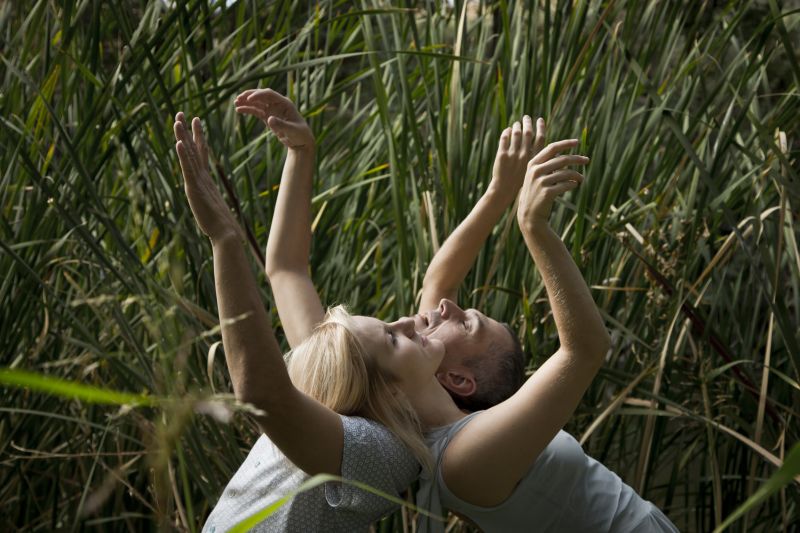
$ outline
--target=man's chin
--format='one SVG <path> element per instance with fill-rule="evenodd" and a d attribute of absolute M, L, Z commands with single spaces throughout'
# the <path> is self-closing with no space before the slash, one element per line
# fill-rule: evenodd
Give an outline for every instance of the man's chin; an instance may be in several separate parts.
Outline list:
<path fill-rule="evenodd" d="M 437 372 L 444 372 L 453 365 L 454 360 L 454 356 L 449 355 L 446 349 L 446 346 L 442 343 L 444 353 L 443 353 Z"/>

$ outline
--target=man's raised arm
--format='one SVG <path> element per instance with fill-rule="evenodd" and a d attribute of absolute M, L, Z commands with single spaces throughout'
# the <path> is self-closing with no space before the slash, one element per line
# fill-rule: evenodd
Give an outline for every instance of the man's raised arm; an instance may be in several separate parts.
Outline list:
<path fill-rule="evenodd" d="M 512 397 L 477 415 L 451 442 L 443 458 L 443 477 L 449 489 L 458 497 L 474 505 L 485 507 L 497 505 L 509 497 L 541 453 L 572 416 L 585 392 L 601 367 L 610 343 L 610 338 L 587 284 L 565 245 L 549 225 L 551 209 L 557 197 L 577 187 L 584 179 L 582 174 L 567 167 L 587 165 L 589 158 L 579 155 L 559 154 L 578 145 L 578 140 L 571 139 L 549 144 L 533 158 L 519 200 L 517 219 L 526 244 L 544 282 L 560 341 L 559 349 L 544 362 Z"/>
<path fill-rule="evenodd" d="M 529 160 L 542 148 L 544 141 L 544 123 L 542 119 L 537 120 L 535 140 L 531 117 L 524 115 L 521 125 L 518 121 L 502 132 L 494 165 L 492 178 L 488 188 L 469 214 L 453 232 L 435 255 L 425 274 L 419 311 L 423 312 L 436 308 L 443 297 L 456 301 L 458 289 L 471 268 L 490 233 L 505 211 L 513 202 L 523 182 Z"/>

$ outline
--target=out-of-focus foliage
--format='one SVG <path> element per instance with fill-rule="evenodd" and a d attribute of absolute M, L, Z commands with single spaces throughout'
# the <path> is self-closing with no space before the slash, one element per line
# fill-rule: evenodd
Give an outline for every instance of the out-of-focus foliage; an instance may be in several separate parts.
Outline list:
<path fill-rule="evenodd" d="M 364 1 L 41 1 L 0 3 L 0 365 L 115 391 L 177 401 L 131 409 L 64 399 L 21 387 L 3 387 L 0 411 L 0 526 L 4 530 L 198 528 L 257 435 L 244 415 L 224 424 L 226 409 L 208 395 L 230 390 L 218 339 L 209 245 L 196 228 L 182 192 L 170 126 L 177 110 L 204 118 L 216 174 L 252 236 L 254 264 L 267 306 L 271 297 L 256 258 L 265 244 L 284 151 L 256 120 L 235 116 L 231 96 L 251 86 L 274 87 L 298 102 L 318 138 L 318 152 L 312 268 L 325 303 L 347 302 L 360 313 L 389 318 L 413 312 L 424 271 L 436 248 L 476 202 L 488 180 L 499 131 L 524 113 L 547 118 L 550 138 L 579 137 L 590 162 L 585 183 L 555 209 L 552 222 L 574 254 L 614 337 L 613 350 L 568 428 L 588 451 L 661 508 L 684 531 L 709 531 L 758 490 L 798 439 L 800 403 L 800 286 L 798 149 L 800 12 L 792 2 L 492 1 L 448 4 Z M 510 216 L 491 237 L 462 290 L 462 302 L 518 327 L 533 370 L 558 346 L 543 287 Z M 775 531 L 800 521 L 797 477 L 737 519 L 732 530 Z M 402 530 L 404 517 L 398 512 L 377 526 L 384 531 Z"/>

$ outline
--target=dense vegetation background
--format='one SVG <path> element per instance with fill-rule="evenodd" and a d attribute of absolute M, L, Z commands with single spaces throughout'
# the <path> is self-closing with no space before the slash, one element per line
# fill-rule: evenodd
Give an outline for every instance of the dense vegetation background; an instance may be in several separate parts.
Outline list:
<path fill-rule="evenodd" d="M 314 277 L 326 303 L 346 302 L 361 313 L 390 318 L 413 312 L 423 274 L 438 245 L 466 214 L 487 185 L 499 131 L 524 113 L 547 118 L 550 138 L 581 137 L 581 152 L 591 156 L 586 182 L 556 208 L 553 219 L 590 285 L 615 340 L 605 365 L 567 429 L 597 458 L 664 510 L 683 531 L 707 531 L 718 525 L 774 475 L 800 436 L 800 286 L 798 146 L 800 13 L 797 2 L 493 1 L 447 4 L 434 2 L 250 1 L 41 0 L 0 2 L 0 354 L 2 358 L 0 422 L 0 529 L 139 530 L 161 527 L 196 531 L 257 434 L 244 414 L 231 415 L 224 394 L 230 390 L 217 330 L 210 247 L 197 230 L 182 191 L 171 131 L 172 118 L 178 109 L 203 118 L 213 152 L 215 173 L 251 235 L 254 262 L 267 306 L 271 297 L 257 260 L 265 244 L 284 151 L 255 119 L 235 116 L 231 97 L 245 88 L 270 86 L 293 97 L 307 116 L 319 143 L 312 263 Z M 556 347 L 557 340 L 542 285 L 511 217 L 499 224 L 464 286 L 461 302 L 518 327 L 534 370 Z M 795 456 L 780 472 L 784 480 L 733 524 L 731 530 L 774 531 L 798 526 L 800 473 Z M 407 529 L 408 512 L 383 520 L 383 531 Z"/>

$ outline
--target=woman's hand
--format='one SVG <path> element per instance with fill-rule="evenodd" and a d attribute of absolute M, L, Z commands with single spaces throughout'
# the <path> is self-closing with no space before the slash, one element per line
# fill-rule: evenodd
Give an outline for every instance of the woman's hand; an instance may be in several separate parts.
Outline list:
<path fill-rule="evenodd" d="M 551 143 L 530 160 L 521 190 L 517 212 L 518 223 L 523 233 L 542 227 L 548 227 L 548 221 L 555 198 L 564 193 L 577 187 L 585 178 L 577 171 L 565 168 L 574 165 L 584 165 L 589 162 L 589 158 L 581 155 L 557 155 L 564 151 L 577 146 L 578 140 L 572 139 Z"/>
<path fill-rule="evenodd" d="M 261 119 L 287 148 L 297 150 L 306 150 L 315 148 L 315 139 L 308 125 L 291 100 L 271 89 L 254 89 L 246 91 L 237 96 L 234 102 L 238 113 L 249 114 Z"/>
<path fill-rule="evenodd" d="M 512 202 L 523 184 L 528 163 L 534 155 L 540 151 L 544 145 L 545 126 L 543 119 L 539 118 L 536 124 L 536 134 L 534 138 L 533 122 L 530 116 L 524 115 L 521 125 L 518 120 L 510 127 L 505 129 L 501 135 L 496 156 L 494 163 L 490 187 Z"/>
<path fill-rule="evenodd" d="M 195 117 L 191 124 L 192 134 L 191 136 L 183 112 L 179 112 L 175 117 L 174 130 L 177 151 L 184 180 L 184 188 L 193 214 L 201 230 L 213 241 L 218 240 L 226 236 L 240 235 L 240 228 L 210 176 L 208 161 L 208 148 L 204 138 L 200 119 Z"/>

